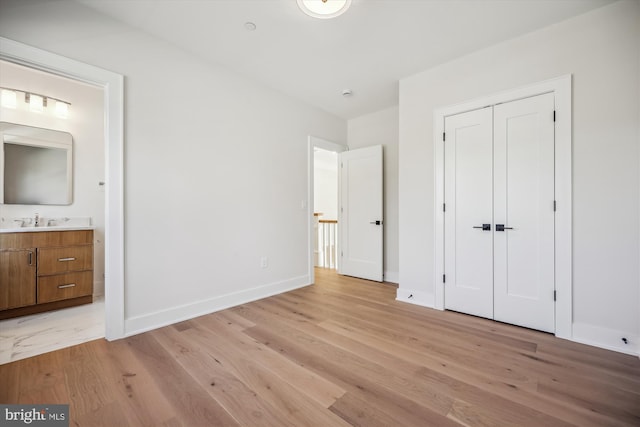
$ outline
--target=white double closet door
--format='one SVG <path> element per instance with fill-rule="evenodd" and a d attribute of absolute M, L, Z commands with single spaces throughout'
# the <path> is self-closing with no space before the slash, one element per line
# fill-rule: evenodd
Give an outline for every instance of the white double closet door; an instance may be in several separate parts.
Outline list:
<path fill-rule="evenodd" d="M 555 329 L 554 269 L 554 94 L 550 93 L 446 117 L 445 122 L 445 205 L 444 226 L 445 308 L 552 333 Z"/>

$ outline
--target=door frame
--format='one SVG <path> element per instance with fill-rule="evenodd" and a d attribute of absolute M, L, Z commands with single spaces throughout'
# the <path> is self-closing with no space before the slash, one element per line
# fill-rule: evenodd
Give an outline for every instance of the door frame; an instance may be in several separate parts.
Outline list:
<path fill-rule="evenodd" d="M 109 341 L 125 337 L 124 308 L 124 179 L 123 168 L 124 128 L 124 76 L 113 72 L 8 39 L 0 37 L 0 59 L 98 86 L 104 90 L 104 104 L 105 178 L 106 182 L 105 197 L 105 337 Z"/>
<path fill-rule="evenodd" d="M 555 128 L 555 199 L 557 203 L 557 209 L 555 213 L 555 287 L 557 294 L 555 309 L 555 336 L 566 339 L 572 339 L 572 156 L 572 77 L 571 74 L 453 105 L 435 109 L 433 117 L 434 123 L 434 191 L 435 195 L 434 212 L 434 301 L 436 309 L 444 310 L 445 285 L 443 278 L 445 273 L 444 268 L 444 143 L 443 139 L 445 118 L 452 115 L 547 93 L 554 93 L 556 117 Z"/>
<path fill-rule="evenodd" d="M 308 174 L 307 204 L 308 210 L 308 241 L 307 245 L 308 255 L 308 271 L 309 283 L 315 283 L 314 240 L 314 153 L 314 148 L 318 148 L 338 153 L 350 150 L 348 146 L 329 141 L 321 138 L 309 135 L 308 138 L 308 168 L 307 166 Z M 338 202 L 340 199 L 340 194 L 338 194 Z"/>

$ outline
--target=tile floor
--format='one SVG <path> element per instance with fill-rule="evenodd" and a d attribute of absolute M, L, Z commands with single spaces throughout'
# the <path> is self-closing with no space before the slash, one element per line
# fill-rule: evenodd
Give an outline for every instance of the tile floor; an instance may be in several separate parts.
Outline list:
<path fill-rule="evenodd" d="M 70 308 L 0 321 L 0 364 L 3 364 L 71 346 L 95 339 L 104 337 L 105 328 L 104 315 L 104 297 L 95 297 L 94 303 Z"/>

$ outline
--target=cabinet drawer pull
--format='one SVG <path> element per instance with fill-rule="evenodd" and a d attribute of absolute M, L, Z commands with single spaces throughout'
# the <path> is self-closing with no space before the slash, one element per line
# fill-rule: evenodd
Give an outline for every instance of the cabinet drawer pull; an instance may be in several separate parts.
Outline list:
<path fill-rule="evenodd" d="M 59 258 L 58 261 L 61 262 L 73 261 L 77 259 L 74 257 L 69 257 L 67 258 Z"/>
<path fill-rule="evenodd" d="M 62 289 L 74 287 L 77 285 L 74 283 L 70 284 L 60 285 L 58 285 L 58 289 Z"/>

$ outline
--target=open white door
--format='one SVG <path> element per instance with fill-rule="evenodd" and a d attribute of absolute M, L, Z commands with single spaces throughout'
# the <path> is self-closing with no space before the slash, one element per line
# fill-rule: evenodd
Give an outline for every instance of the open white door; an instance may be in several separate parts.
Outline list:
<path fill-rule="evenodd" d="M 339 230 L 341 255 L 339 265 L 339 273 L 360 278 L 383 282 L 383 174 L 382 145 L 370 147 L 339 153 L 340 173 L 340 211 Z"/>

